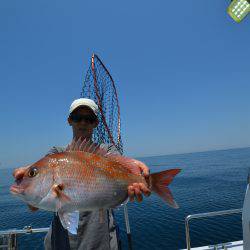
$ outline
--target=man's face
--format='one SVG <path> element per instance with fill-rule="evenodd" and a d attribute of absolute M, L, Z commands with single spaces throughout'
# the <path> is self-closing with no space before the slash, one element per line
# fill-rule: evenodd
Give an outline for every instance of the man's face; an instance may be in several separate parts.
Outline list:
<path fill-rule="evenodd" d="M 70 126 L 72 126 L 74 137 L 78 137 L 76 138 L 82 137 L 87 138 L 91 138 L 94 129 L 98 124 L 98 120 L 97 120 L 95 115 L 91 109 L 83 106 L 78 108 L 74 111 L 72 113 L 68 119 L 68 122 Z"/>

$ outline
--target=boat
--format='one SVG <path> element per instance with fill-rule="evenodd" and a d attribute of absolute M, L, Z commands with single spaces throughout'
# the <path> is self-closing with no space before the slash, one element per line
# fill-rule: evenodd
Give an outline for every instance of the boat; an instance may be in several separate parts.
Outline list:
<path fill-rule="evenodd" d="M 235 214 L 242 214 L 242 209 L 232 209 L 230 210 L 225 210 L 213 212 L 195 214 L 191 215 L 189 215 L 185 218 L 185 222 L 186 242 L 186 249 L 184 250 L 217 250 L 222 249 L 239 250 L 243 250 L 243 240 L 239 241 L 221 243 L 219 244 L 196 247 L 192 248 L 191 245 L 190 229 L 189 224 L 190 226 L 190 221 L 196 219 L 201 219 L 211 217 L 223 216 Z"/>
<path fill-rule="evenodd" d="M 245 250 L 248 248 L 243 248 L 243 240 L 240 241 L 228 242 L 212 245 L 197 247 L 191 248 L 191 244 L 190 229 L 189 225 L 191 220 L 212 217 L 222 216 L 236 214 L 241 214 L 244 209 L 233 209 L 231 210 L 227 210 L 212 212 L 189 215 L 185 219 L 186 242 L 186 246 L 185 250 L 218 250 L 222 249 L 239 250 Z M 45 228 L 32 228 L 30 225 L 20 230 L 13 229 L 11 230 L 0 231 L 0 250 L 14 250 L 18 249 L 18 238 L 22 235 L 29 235 L 39 233 L 46 233 L 49 229 L 49 227 Z"/>
<path fill-rule="evenodd" d="M 248 183 L 244 200 L 243 207 L 242 209 L 236 209 L 220 211 L 205 213 L 196 214 L 190 215 L 185 218 L 185 222 L 186 242 L 186 249 L 184 250 L 192 250 L 190 249 L 197 250 L 227 249 L 234 250 L 250 250 L 250 189 L 249 187 L 250 179 L 248 175 Z M 204 246 L 192 248 L 191 245 L 190 229 L 189 225 L 191 220 L 195 219 L 199 219 L 211 217 L 222 216 L 231 215 L 234 214 L 242 214 L 242 224 L 243 236 L 243 240 L 231 242 L 227 242 L 213 245 Z"/>

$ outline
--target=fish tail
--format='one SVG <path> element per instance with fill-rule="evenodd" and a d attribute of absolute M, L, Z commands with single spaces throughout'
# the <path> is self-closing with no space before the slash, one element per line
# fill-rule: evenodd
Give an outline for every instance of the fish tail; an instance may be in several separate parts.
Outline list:
<path fill-rule="evenodd" d="M 171 170 L 167 170 L 160 172 L 151 174 L 150 177 L 151 187 L 152 191 L 153 191 L 156 193 L 173 208 L 179 208 L 178 204 L 176 203 L 170 190 L 167 186 L 171 183 L 174 178 L 181 170 L 182 169 L 169 169 Z"/>

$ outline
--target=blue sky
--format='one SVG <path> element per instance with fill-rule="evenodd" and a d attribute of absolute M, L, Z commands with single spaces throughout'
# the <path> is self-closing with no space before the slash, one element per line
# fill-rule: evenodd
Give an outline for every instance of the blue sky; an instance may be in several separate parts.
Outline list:
<path fill-rule="evenodd" d="M 68 109 L 72 100 L 79 97 L 83 79 L 93 52 L 97 53 L 110 71 L 117 85 L 121 108 L 123 140 L 126 154 L 132 156 L 146 156 L 211 150 L 250 146 L 250 72 L 249 68 L 250 48 L 250 15 L 241 24 L 237 24 L 225 13 L 230 1 L 224 0 L 154 1 L 95 1 L 37 0 L 10 1 L 2 0 L 0 11 L 0 68 L 1 96 L 0 100 L 1 122 L 0 167 L 13 167 L 29 163 L 40 158 L 52 145 L 65 145 L 71 140 L 71 130 L 66 121 Z"/>

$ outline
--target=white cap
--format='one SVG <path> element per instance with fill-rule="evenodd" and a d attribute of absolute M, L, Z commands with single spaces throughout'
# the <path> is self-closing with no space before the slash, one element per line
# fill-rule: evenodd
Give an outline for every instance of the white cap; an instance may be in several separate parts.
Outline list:
<path fill-rule="evenodd" d="M 74 100 L 71 105 L 69 110 L 69 114 L 70 114 L 79 107 L 82 106 L 86 106 L 90 108 L 94 113 L 97 117 L 98 113 L 99 110 L 97 105 L 93 100 L 86 98 L 80 98 L 75 100 Z"/>

